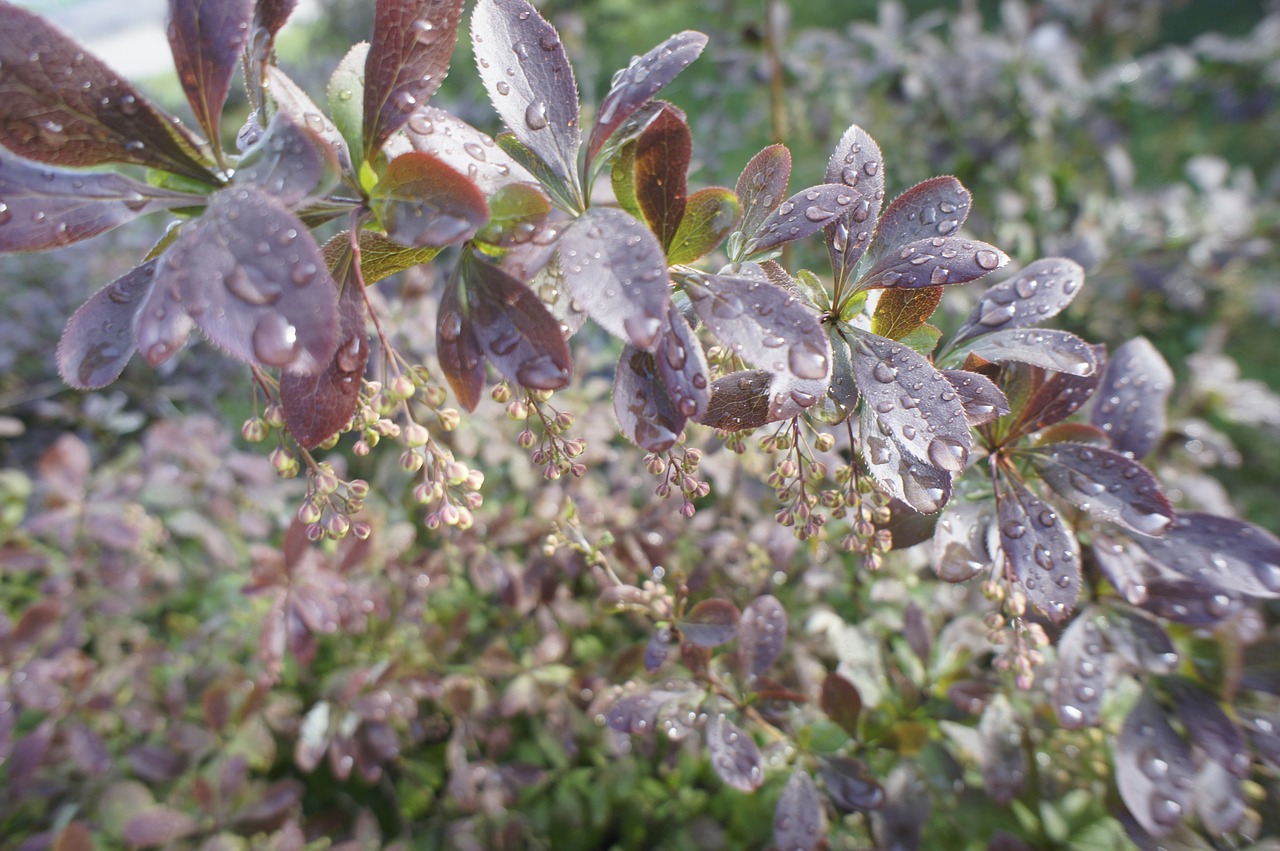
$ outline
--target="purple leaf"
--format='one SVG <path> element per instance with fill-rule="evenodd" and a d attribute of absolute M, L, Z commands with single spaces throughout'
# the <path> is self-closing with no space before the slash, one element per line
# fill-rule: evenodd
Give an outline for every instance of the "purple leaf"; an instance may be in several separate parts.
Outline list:
<path fill-rule="evenodd" d="M 367 160 L 436 92 L 447 73 L 457 37 L 457 32 L 464 0 L 377 0 L 373 36 L 366 59 L 363 125 L 364 155 Z"/>
<path fill-rule="evenodd" d="M 942 373 L 958 394 L 967 420 L 971 427 L 986 424 L 1010 412 L 1009 403 L 1003 392 L 988 378 L 980 374 L 961 370 L 943 370 Z"/>
<path fill-rule="evenodd" d="M 352 168 L 350 151 L 344 138 L 335 125 L 310 98 L 303 89 L 275 65 L 267 67 L 266 74 L 268 88 L 280 112 L 289 114 L 295 124 L 299 124 L 332 150 L 341 169 L 348 172 Z"/>
<path fill-rule="evenodd" d="M 1060 372 L 1045 376 L 1041 374 L 1032 374 L 1030 395 L 1022 405 L 1013 427 L 1014 433 L 1029 434 L 1066 419 L 1082 407 L 1092 395 L 1101 377 L 1101 368 L 1106 362 L 1105 346 L 1100 345 L 1089 346 L 1097 365 L 1091 374 L 1083 376 Z"/>
<path fill-rule="evenodd" d="M 1073 610 L 1081 588 L 1080 558 L 1075 537 L 1049 505 L 1038 498 L 1023 484 L 1012 476 L 1006 475 L 999 478 L 998 507 L 999 535 L 1002 549 L 1012 573 L 1025 591 L 1028 601 L 1055 623 L 1063 623 Z"/>
<path fill-rule="evenodd" d="M 1136 337 L 1117 348 L 1101 379 L 1090 421 L 1106 432 L 1116 450 L 1138 458 L 1144 457 L 1156 446 L 1166 429 L 1166 408 L 1173 385 L 1173 375 L 1170 367 L 1153 345 L 1145 337 Z"/>
<path fill-rule="evenodd" d="M 654 632 L 647 643 L 644 652 L 644 662 L 646 670 L 650 673 L 657 671 L 666 660 L 670 652 L 672 641 L 672 634 L 669 628 L 661 627 Z"/>
<path fill-rule="evenodd" d="M 410 152 L 393 159 L 372 193 L 371 205 L 383 224 L 388 237 L 401 245 L 438 247 L 462 242 L 473 236 L 489 217 L 489 206 L 480 190 L 460 173 L 429 153 Z"/>
<path fill-rule="evenodd" d="M 120 837 L 127 843 L 134 846 L 149 847 L 167 846 L 198 831 L 198 824 L 195 818 L 190 814 L 163 807 L 156 807 L 134 815 L 124 825 Z"/>
<path fill-rule="evenodd" d="M 881 216 L 870 250 L 872 256 L 878 258 L 914 241 L 950 236 L 964 224 L 971 206 L 971 195 L 957 178 L 950 176 L 940 176 L 916 184 L 890 203 Z"/>
<path fill-rule="evenodd" d="M 984 242 L 957 237 L 934 237 L 914 241 L 890 250 L 871 267 L 859 280 L 858 289 L 886 287 L 919 288 L 965 283 L 977 279 L 1006 264 L 1009 258 L 998 249 Z"/>
<path fill-rule="evenodd" d="M 1075 335 L 1065 331 L 1049 329 L 1012 329 L 994 332 L 965 343 L 958 350 L 992 362 L 1018 362 L 1079 376 L 1090 376 L 1097 366 L 1092 347 Z"/>
<path fill-rule="evenodd" d="M 788 620 L 786 610 L 775 596 L 765 594 L 752 600 L 743 611 L 737 627 L 738 651 L 741 667 L 749 680 L 753 679 L 771 666 L 780 656 L 785 644 Z"/>
<path fill-rule="evenodd" d="M 860 408 L 859 428 L 863 458 L 874 481 L 886 494 L 907 504 L 920 513 L 931 514 L 941 509 L 949 500 L 952 490 L 952 473 L 926 462 L 917 460 L 902 447 L 885 422 L 865 401 Z"/>
<path fill-rule="evenodd" d="M 701 601 L 689 610 L 677 625 L 684 639 L 700 647 L 711 647 L 723 644 L 733 639 L 737 633 L 740 619 L 740 614 L 736 606 L 724 599 L 713 598 Z"/>
<path fill-rule="evenodd" d="M 236 170 L 237 185 L 252 184 L 275 196 L 287 207 L 296 208 L 309 198 L 323 194 L 338 177 L 338 165 L 335 150 L 323 134 L 325 123 L 308 121 L 308 126 L 302 126 L 297 118 L 280 109 L 275 115 L 260 140 L 244 155 Z"/>
<path fill-rule="evenodd" d="M 742 204 L 743 214 L 741 225 L 742 233 L 749 236 L 758 232 L 762 224 L 784 199 L 792 168 L 792 159 L 789 151 L 783 144 L 774 144 L 760 151 L 745 167 L 737 182 L 735 192 Z"/>
<path fill-rule="evenodd" d="M 1269 599 L 1280 597 L 1280 539 L 1260 527 L 1229 518 L 1205 513 L 1179 514 L 1163 538 L 1139 538 L 1134 541 L 1155 561 L 1177 573 L 1237 594 Z"/>
<path fill-rule="evenodd" d="M 436 346 L 439 364 L 461 406 L 471 412 L 478 405 L 485 381 L 485 370 L 483 353 L 471 321 L 468 309 L 460 299 L 461 265 L 444 288 L 438 310 Z"/>
<path fill-rule="evenodd" d="M 696 335 L 678 308 L 672 302 L 669 306 L 666 326 L 654 357 L 663 384 L 676 409 L 682 416 L 695 420 L 706 414 L 710 400 L 709 371 L 704 352 Z"/>
<path fill-rule="evenodd" d="M 1167 632 L 1157 621 L 1139 610 L 1116 607 L 1108 617 L 1107 638 L 1114 651 L 1136 671 L 1144 673 L 1168 674 L 1176 670 L 1180 658 Z"/>
<path fill-rule="evenodd" d="M 273 35 L 281 29 L 295 10 L 298 0 L 257 0 L 254 4 L 254 26 L 262 28 Z"/>
<path fill-rule="evenodd" d="M 683 112 L 671 105 L 665 105 L 637 138 L 634 156 L 634 180 L 636 201 L 646 221 L 665 249 L 669 247 L 684 216 L 687 202 L 687 173 L 692 153 L 692 136 Z"/>
<path fill-rule="evenodd" d="M 561 263 L 566 289 L 583 310 L 610 333 L 646 351 L 654 352 L 661 339 L 669 301 L 666 259 L 661 245 L 645 225 L 622 210 L 593 206 L 565 230 L 561 240 Z"/>
<path fill-rule="evenodd" d="M 364 283 L 357 266 L 349 252 L 344 258 L 346 269 L 342 277 L 337 307 L 339 319 L 338 346 L 332 358 L 324 368 L 312 374 L 283 373 L 280 380 L 280 398 L 288 430 L 303 448 L 311 449 L 323 443 L 348 425 L 357 408 L 359 395 L 369 353 L 366 325 L 366 309 L 364 297 Z"/>
<path fill-rule="evenodd" d="M 1184 818 L 1190 805 L 1194 772 L 1189 745 L 1170 727 L 1163 711 L 1151 691 L 1147 689 L 1127 717 L 1115 744 L 1116 783 L 1121 797 L 1129 811 L 1145 831 L 1154 837 L 1166 835 Z"/>
<path fill-rule="evenodd" d="M 665 387 L 654 355 L 626 344 L 619 359 L 615 373 L 613 406 L 622 434 L 638 446 L 653 453 L 665 452 L 674 445 L 684 428 L 687 418 L 679 412 Z"/>
<path fill-rule="evenodd" d="M 709 187 L 697 191 L 689 197 L 684 213 L 668 247 L 668 258 L 671 265 L 692 263 L 713 251 L 734 228 L 739 218 L 740 205 L 733 193 L 726 189 L 717 187 Z"/>
<path fill-rule="evenodd" d="M 50 164 L 79 167 L 118 162 L 133 163 L 180 174 L 208 184 L 218 184 L 200 144 L 177 120 L 152 103 L 98 59 L 41 17 L 9 3 L 0 4 L 0 101 L 5 105 L 0 117 L 0 145 L 19 155 Z"/>
<path fill-rule="evenodd" d="M 1074 443 L 1055 443 L 1028 453 L 1044 481 L 1057 493 L 1093 516 L 1122 526 L 1143 535 L 1160 535 L 1168 528 L 1174 517 L 1173 510 L 1154 476 L 1138 463 L 1116 452 Z"/>
<path fill-rule="evenodd" d="M 470 255 L 462 262 L 461 285 L 465 293 L 466 309 L 480 349 L 507 379 L 534 390 L 559 390 L 568 384 L 572 365 L 571 358 L 559 325 L 532 290 L 493 265 Z"/>
<path fill-rule="evenodd" d="M 1093 609 L 1084 611 L 1067 626 L 1058 641 L 1058 666 L 1052 700 L 1059 722 L 1066 730 L 1089 726 L 1097 726 L 1101 718 L 1101 710 L 1106 686 L 1105 669 L 1106 654 L 1102 644 L 1100 632 L 1093 615 Z"/>
<path fill-rule="evenodd" d="M 205 203 L 204 196 L 163 190 L 114 173 L 89 173 L 41 166 L 0 150 L 0 252 L 40 251 L 59 247 L 95 236 L 154 211 Z"/>
<path fill-rule="evenodd" d="M 987 546 L 988 534 L 993 518 L 988 505 L 982 502 L 962 500 L 949 502 L 936 525 L 933 539 L 934 557 L 934 570 L 942 580 L 955 583 L 967 581 L 992 566 L 992 559 Z"/>
<path fill-rule="evenodd" d="M 68 384 L 79 389 L 95 389 L 108 385 L 118 377 L 136 350 L 133 325 L 134 317 L 151 286 L 158 260 L 152 260 L 134 269 L 92 296 L 68 321 L 59 345 L 57 356 L 59 373 Z"/>
<path fill-rule="evenodd" d="M 713 770 L 726 784 L 743 792 L 752 792 L 763 783 L 763 762 L 759 749 L 751 736 L 736 726 L 721 713 L 711 715 L 705 730 L 705 741 Z"/>
<path fill-rule="evenodd" d="M 228 95 L 231 80 L 249 36 L 249 25 L 253 15 L 252 0 L 221 0 L 217 2 L 191 2 L 187 0 L 169 0 L 167 34 L 180 82 L 197 121 L 217 152 L 221 150 L 220 123 L 222 110 Z"/>
<path fill-rule="evenodd" d="M 1166 680 L 1166 686 L 1173 700 L 1174 707 L 1193 744 L 1200 748 L 1212 760 L 1237 777 L 1248 777 L 1251 764 L 1251 757 L 1240 731 L 1222 708 L 1216 697 L 1203 687 L 1188 679 L 1176 677 Z"/>
<path fill-rule="evenodd" d="M 586 155 L 586 169 L 590 169 L 591 162 L 611 136 L 638 110 L 699 56 L 707 43 L 707 35 L 692 31 L 686 31 L 673 35 L 615 74 L 610 90 L 600 104 L 595 124 L 590 135 Z"/>
<path fill-rule="evenodd" d="M 664 703 L 679 696 L 678 692 L 657 689 L 625 695 L 614 703 L 606 714 L 606 724 L 615 731 L 631 734 L 643 734 L 654 730 L 658 711 Z"/>
<path fill-rule="evenodd" d="M 825 229 L 827 245 L 837 286 L 841 286 L 852 272 L 866 250 L 876 228 L 884 195 L 885 177 L 881 152 L 872 138 L 857 125 L 851 125 L 842 136 L 830 158 L 825 177 L 826 183 L 841 183 L 858 191 L 861 200 Z"/>
<path fill-rule="evenodd" d="M 986 793 L 996 806 L 1006 806 L 1020 794 L 1026 783 L 1027 773 L 1027 755 L 1023 745 L 1023 731 L 1011 703 L 1004 695 L 998 695 L 989 702 L 984 710 L 978 726 L 981 743 L 980 766 Z"/>
<path fill-rule="evenodd" d="M 840 674 L 832 672 L 824 678 L 821 689 L 820 704 L 823 712 L 852 738 L 858 739 L 858 723 L 862 708 L 862 698 L 855 685 Z"/>
<path fill-rule="evenodd" d="M 183 303 L 179 291 L 179 281 L 161 257 L 156 268 L 156 278 L 134 316 L 133 329 L 136 345 L 146 361 L 154 368 L 169 359 L 184 346 L 195 324 Z"/>
<path fill-rule="evenodd" d="M 962 403 L 950 382 L 924 357 L 902 344 L 867 332 L 857 331 L 852 342 L 854 374 L 863 399 L 863 406 L 911 457 L 944 471 L 958 473 L 965 468 L 971 444 L 971 434 Z"/>
<path fill-rule="evenodd" d="M 819 762 L 819 773 L 831 799 L 837 808 L 845 812 L 875 810 L 882 808 L 886 801 L 885 791 L 877 781 L 869 776 L 863 764 L 849 757 L 822 757 Z"/>
<path fill-rule="evenodd" d="M 774 375 L 763 370 L 746 370 L 731 373 L 715 380 L 711 387 L 711 395 L 706 412 L 698 421 L 707 426 L 728 431 L 747 430 L 757 428 L 769 422 L 770 406 L 770 389 Z"/>
<path fill-rule="evenodd" d="M 574 74 L 557 32 L 526 0 L 480 0 L 474 11 L 472 21 L 472 41 L 481 76 L 496 111 L 517 139 L 545 164 L 562 183 L 570 187 L 578 186 L 577 159 L 581 141 L 578 95 Z"/>
<path fill-rule="evenodd" d="M 749 236 L 745 247 L 748 253 L 764 252 L 788 242 L 805 238 L 845 215 L 846 211 L 856 209 L 868 201 L 859 191 L 839 183 L 831 183 L 809 187 L 785 200 L 763 219 L 755 231 Z"/>
<path fill-rule="evenodd" d="M 1011 329 L 1037 324 L 1059 313 L 1069 305 L 1079 291 L 1084 279 L 1084 270 L 1075 262 L 1066 258 L 1050 257 L 1035 261 L 1012 278 L 989 288 L 983 293 L 955 337 L 953 342 L 959 342 L 994 331 Z"/>
<path fill-rule="evenodd" d="M 1147 581 L 1145 597 L 1140 605 L 1143 609 L 1163 618 L 1193 626 L 1205 626 L 1218 623 L 1240 611 L 1244 606 L 1244 602 L 1240 597 L 1208 583 L 1157 576 Z"/>
<path fill-rule="evenodd" d="M 163 258 L 155 287 L 176 287 L 182 305 L 208 339 L 236 359 L 289 372 L 314 373 L 333 358 L 338 342 L 337 288 L 326 267 L 323 256 L 304 224 L 275 198 L 254 187 L 237 187 L 215 194 L 205 215 L 179 237 Z M 150 350 L 139 335 L 139 348 L 150 361 Z"/>
<path fill-rule="evenodd" d="M 455 170 L 462 173 L 486 195 L 492 195 L 503 187 L 513 183 L 534 183 L 534 177 L 486 134 L 447 112 L 431 105 L 417 111 L 409 120 L 405 128 L 407 137 L 416 151 L 433 155 Z"/>
<path fill-rule="evenodd" d="M 1212 836 L 1223 836 L 1233 833 L 1242 826 L 1246 813 L 1246 807 L 1240 779 L 1229 774 L 1226 769 L 1216 762 L 1209 760 L 1201 764 L 1195 778 L 1194 799 L 1197 813 L 1205 830 Z"/>
<path fill-rule="evenodd" d="M 903 619 L 903 634 L 909 646 L 922 663 L 928 666 L 932 648 L 932 637 L 931 628 L 923 609 L 913 601 L 905 607 Z"/>
<path fill-rule="evenodd" d="M 825 822 L 823 808 L 813 781 L 809 774 L 797 767 L 785 786 L 777 802 L 773 824 L 773 840 L 777 848 L 787 851 L 810 851 L 819 847 L 825 837 Z"/>
<path fill-rule="evenodd" d="M 1147 598 L 1147 583 L 1150 577 L 1149 560 L 1136 546 L 1128 546 L 1100 531 L 1093 533 L 1093 553 L 1102 573 L 1131 605 L 1140 606 Z"/>

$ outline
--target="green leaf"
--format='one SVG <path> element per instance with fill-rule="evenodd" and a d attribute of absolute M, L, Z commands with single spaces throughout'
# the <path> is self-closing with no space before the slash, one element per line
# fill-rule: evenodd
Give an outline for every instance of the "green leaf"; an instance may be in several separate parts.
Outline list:
<path fill-rule="evenodd" d="M 478 241 L 498 246 L 511 246 L 528 242 L 546 219 L 551 209 L 550 201 L 538 188 L 526 183 L 512 183 L 502 187 L 489 198 L 490 215 L 489 221 L 475 237 Z"/>
<path fill-rule="evenodd" d="M 442 250 L 438 247 L 408 248 L 393 242 L 381 234 L 371 231 L 361 231 L 359 238 L 361 276 L 366 286 L 377 282 L 406 269 L 429 262 Z M 348 248 L 350 241 L 349 231 L 342 231 L 327 242 L 322 250 L 326 265 L 334 269 L 339 259 Z"/>
<path fill-rule="evenodd" d="M 921 355 L 928 356 L 933 352 L 942 333 L 941 329 L 928 323 L 919 326 L 898 340 Z"/>
<path fill-rule="evenodd" d="M 942 297 L 942 287 L 927 287 L 919 289 L 909 289 L 903 288 L 886 290 L 881 296 L 872 318 L 872 333 L 894 340 L 900 340 L 926 322 L 936 309 Z"/>
<path fill-rule="evenodd" d="M 417 247 L 437 247 L 458 243 L 470 238 L 489 218 L 488 205 L 477 187 L 464 176 L 433 155 L 419 152 L 409 152 L 393 160 L 373 190 L 370 204 L 390 239 L 402 245 Z"/>
<path fill-rule="evenodd" d="M 718 187 L 701 189 L 689 197 L 683 217 L 667 249 L 669 264 L 679 264 L 690 263 L 710 253 L 734 228 L 741 214 L 741 206 L 733 191 Z"/>
<path fill-rule="evenodd" d="M 642 215 L 636 195 L 635 182 L 635 161 L 636 145 L 633 141 L 622 146 L 613 162 L 611 170 L 611 182 L 614 193 L 620 207 L 639 219 Z"/>
<path fill-rule="evenodd" d="M 571 212 L 582 212 L 582 206 L 576 198 L 576 191 L 572 184 L 555 173 L 539 156 L 512 133 L 506 132 L 495 137 L 495 141 L 500 148 L 534 176 L 553 199 L 564 209 Z"/>
<path fill-rule="evenodd" d="M 328 85 L 328 95 L 330 114 L 334 124 L 345 141 L 350 152 L 354 154 L 363 151 L 364 76 L 366 60 L 370 47 L 366 41 L 354 45 L 340 62 L 330 78 Z"/>

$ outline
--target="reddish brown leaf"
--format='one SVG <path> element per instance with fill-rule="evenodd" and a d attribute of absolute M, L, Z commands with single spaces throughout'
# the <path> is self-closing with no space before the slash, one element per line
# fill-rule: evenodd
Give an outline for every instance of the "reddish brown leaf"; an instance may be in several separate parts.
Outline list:
<path fill-rule="evenodd" d="M 402 245 L 419 247 L 451 245 L 469 239 L 487 221 L 489 214 L 488 204 L 479 189 L 464 176 L 431 154 L 412 152 L 393 159 L 373 193 L 371 203 L 390 239 Z"/>
<path fill-rule="evenodd" d="M 748 236 L 757 232 L 760 226 L 784 199 L 791 172 L 792 162 L 790 151 L 781 143 L 764 148 L 745 167 L 737 182 L 735 192 L 742 204 L 743 212 L 741 231 Z"/>
<path fill-rule="evenodd" d="M 687 173 L 692 153 L 692 136 L 683 112 L 667 104 L 642 133 L 636 143 L 634 172 L 636 198 L 644 217 L 664 248 L 669 248 L 684 215 L 687 202 Z"/>
<path fill-rule="evenodd" d="M 437 330 L 437 356 L 442 370 L 461 406 L 471 412 L 478 405 L 485 381 L 484 357 L 466 308 L 459 298 L 460 268 L 446 285 L 439 307 Z"/>
<path fill-rule="evenodd" d="M 840 674 L 830 672 L 823 681 L 820 702 L 823 712 L 853 738 L 858 738 L 858 723 L 862 707 L 862 702 L 860 694 L 855 686 Z"/>
<path fill-rule="evenodd" d="M 238 61 L 249 36 L 249 24 L 253 15 L 252 0 L 220 0 L 216 2 L 193 2 L 189 0 L 169 0 L 167 34 L 180 82 L 197 121 L 217 152 L 222 148 L 219 135 L 221 114 Z"/>

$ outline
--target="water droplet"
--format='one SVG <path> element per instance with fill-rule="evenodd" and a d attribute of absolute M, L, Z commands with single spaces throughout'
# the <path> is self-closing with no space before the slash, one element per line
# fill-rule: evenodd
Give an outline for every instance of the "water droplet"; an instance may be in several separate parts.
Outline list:
<path fill-rule="evenodd" d="M 127 93 L 120 97 L 118 107 L 121 114 L 128 116 L 132 116 L 138 113 L 140 107 L 135 96 Z"/>
<path fill-rule="evenodd" d="M 351 373 L 360 369 L 364 363 L 361 356 L 366 344 L 363 334 L 355 334 L 340 346 L 336 354 L 335 363 L 339 370 L 345 373 Z"/>
<path fill-rule="evenodd" d="M 1046 509 L 1041 511 L 1038 515 L 1038 520 L 1041 525 L 1047 528 L 1054 526 L 1056 519 L 1056 515 L 1051 511 Z"/>
<path fill-rule="evenodd" d="M 878 171 L 878 163 L 874 161 L 869 161 L 864 164 L 863 169 L 866 175 L 870 177 L 875 175 Z"/>
<path fill-rule="evenodd" d="M 12 220 L 12 212 L 6 203 L 0 202 L 0 225 L 6 224 Z"/>
<path fill-rule="evenodd" d="M 932 272 L 930 280 L 931 285 L 938 286 L 945 284 L 949 277 L 949 268 L 942 266 L 936 266 Z"/>
<path fill-rule="evenodd" d="M 998 253 L 990 249 L 980 249 L 975 254 L 975 261 L 980 268 L 990 271 L 996 269 L 1000 264 L 1000 257 Z"/>
<path fill-rule="evenodd" d="M 788 359 L 790 369 L 799 378 L 809 380 L 819 380 L 827 377 L 828 367 L 828 360 L 824 351 L 811 341 L 806 340 L 791 346 Z"/>
<path fill-rule="evenodd" d="M 402 88 L 393 95 L 392 100 L 393 105 L 398 111 L 406 113 L 415 110 L 417 106 L 417 98 L 407 90 Z"/>
<path fill-rule="evenodd" d="M 556 364 L 551 356 L 544 354 L 522 362 L 517 368 L 516 380 L 524 386 L 537 390 L 555 390 L 563 387 L 568 383 L 569 374 L 567 370 Z"/>
<path fill-rule="evenodd" d="M 935 437 L 930 443 L 927 452 L 929 459 L 936 467 L 951 472 L 958 472 L 963 470 L 968 458 L 968 450 L 961 441 L 955 438 L 944 436 Z"/>
<path fill-rule="evenodd" d="M 1026 299 L 1032 297 L 1038 289 L 1038 282 L 1036 279 L 1027 277 L 1020 277 L 1015 282 L 1014 288 L 1019 297 Z"/>
<path fill-rule="evenodd" d="M 875 436 L 871 436 L 867 438 L 868 455 L 868 459 L 872 464 L 879 465 L 887 464 L 891 461 L 893 454 L 889 445 L 885 439 Z"/>
<path fill-rule="evenodd" d="M 410 29 L 415 38 L 420 44 L 427 45 L 431 44 L 438 40 L 440 33 L 435 28 L 432 22 L 423 18 L 412 23 Z"/>
<path fill-rule="evenodd" d="M 243 267 L 236 266 L 223 282 L 230 293 L 249 304 L 257 306 L 263 306 L 273 304 L 278 301 L 282 293 L 281 288 L 274 284 L 266 281 L 253 281 Z"/>
<path fill-rule="evenodd" d="M 298 350 L 297 329 L 287 321 L 283 315 L 272 312 L 260 318 L 252 334 L 252 346 L 255 356 L 264 364 L 269 366 L 286 367 L 295 360 Z"/>
<path fill-rule="evenodd" d="M 786 201 L 778 206 L 777 212 L 779 216 L 789 216 L 795 207 L 794 202 Z"/>
<path fill-rule="evenodd" d="M 548 124 L 547 113 L 547 107 L 545 103 L 538 101 L 529 104 L 525 112 L 525 122 L 527 127 L 531 130 L 536 131 L 546 128 Z"/>
<path fill-rule="evenodd" d="M 548 52 L 557 51 L 560 47 L 560 41 L 554 32 L 542 35 L 539 40 L 539 45 L 541 49 Z"/>
<path fill-rule="evenodd" d="M 1022 523 L 1015 519 L 1009 519 L 1003 524 L 1001 529 L 1003 536 L 1013 539 L 1021 538 L 1026 533 L 1026 528 Z"/>
<path fill-rule="evenodd" d="M 805 216 L 810 222 L 821 222 L 830 217 L 832 213 L 817 205 L 806 207 Z"/>
<path fill-rule="evenodd" d="M 1002 305 L 987 301 L 979 318 L 979 323 L 987 327 L 998 327 L 1010 321 L 1016 314 L 1016 303 Z"/>
<path fill-rule="evenodd" d="M 441 339 L 447 342 L 453 342 L 459 338 L 462 328 L 462 318 L 457 312 L 450 312 L 440 317 L 439 334 Z"/>
<path fill-rule="evenodd" d="M 483 148 L 479 143 L 473 142 L 468 142 L 463 145 L 464 150 L 473 158 L 481 162 L 486 162 L 486 154 Z"/>
<path fill-rule="evenodd" d="M 295 286 L 302 287 L 308 285 L 315 277 L 318 271 L 317 266 L 311 263 L 302 263 L 295 266 L 290 273 L 290 280 Z"/>
<path fill-rule="evenodd" d="M 510 94 L 510 85 L 504 81 L 498 81 L 495 87 L 499 95 L 506 96 Z"/>
<path fill-rule="evenodd" d="M 623 323 L 627 335 L 636 346 L 643 349 L 649 349 L 654 345 L 661 330 L 662 323 L 657 317 L 645 315 L 634 315 L 626 318 Z"/>

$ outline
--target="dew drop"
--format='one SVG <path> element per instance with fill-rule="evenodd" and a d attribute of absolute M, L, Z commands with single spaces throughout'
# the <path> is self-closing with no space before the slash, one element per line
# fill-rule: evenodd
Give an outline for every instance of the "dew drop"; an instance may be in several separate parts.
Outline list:
<path fill-rule="evenodd" d="M 828 360 L 824 351 L 811 341 L 806 340 L 791 346 L 789 351 L 788 362 L 791 371 L 799 378 L 809 380 L 819 380 L 827 377 L 828 367 Z"/>
<path fill-rule="evenodd" d="M 545 103 L 538 101 L 529 104 L 525 112 L 525 122 L 527 127 L 531 130 L 536 131 L 546 128 L 548 124 L 547 113 L 547 107 Z"/>
<path fill-rule="evenodd" d="M 498 81 L 495 87 L 499 95 L 506 96 L 510 94 L 510 85 L 504 81 Z"/>
<path fill-rule="evenodd" d="M 126 116 L 134 116 L 139 110 L 139 105 L 135 96 L 131 94 L 123 94 L 119 100 L 119 111 Z"/>
<path fill-rule="evenodd" d="M 257 306 L 263 306 L 273 304 L 278 301 L 282 293 L 279 287 L 271 283 L 264 281 L 255 282 L 242 267 L 238 266 L 223 280 L 227 290 L 246 303 Z"/>
<path fill-rule="evenodd" d="M 935 437 L 930 443 L 927 452 L 930 461 L 937 467 L 950 472 L 958 472 L 963 470 L 968 458 L 968 449 L 957 439 L 945 436 Z"/>
<path fill-rule="evenodd" d="M 795 207 L 794 202 L 786 201 L 778 206 L 777 212 L 779 216 L 787 216 L 791 214 Z"/>
<path fill-rule="evenodd" d="M 298 350 L 297 329 L 280 314 L 272 312 L 259 319 L 252 334 L 252 345 L 253 351 L 258 360 L 269 366 L 286 367 L 295 360 Z"/>
<path fill-rule="evenodd" d="M 335 362 L 340 371 L 346 373 L 352 373 L 362 368 L 363 362 L 361 355 L 366 343 L 363 334 L 356 334 L 349 338 L 337 351 Z"/>
<path fill-rule="evenodd" d="M 12 220 L 12 212 L 6 203 L 0 202 L 0 225 L 6 224 Z"/>
<path fill-rule="evenodd" d="M 462 318 L 457 312 L 450 312 L 440 317 L 439 333 L 440 337 L 443 341 L 450 342 L 456 341 L 460 335 L 462 328 Z"/>
<path fill-rule="evenodd" d="M 1025 534 L 1026 528 L 1022 523 L 1015 519 L 1011 519 L 1002 524 L 1002 532 L 1005 537 L 1012 539 L 1019 539 Z"/>
<path fill-rule="evenodd" d="M 624 321 L 624 328 L 628 336 L 637 347 L 644 349 L 649 349 L 654 345 L 661 330 L 661 321 L 656 317 L 644 315 L 635 315 L 627 317 Z"/>
<path fill-rule="evenodd" d="M 885 384 L 893 383 L 897 377 L 897 370 L 885 361 L 878 361 L 874 366 L 872 372 L 874 379 Z"/>
<path fill-rule="evenodd" d="M 988 249 L 980 249 L 975 254 L 975 261 L 980 268 L 990 271 L 996 269 L 1000 264 L 1000 256 L 995 251 Z"/>
<path fill-rule="evenodd" d="M 402 113 L 410 112 L 416 109 L 418 103 L 416 97 L 404 88 L 393 95 L 392 102 L 395 108 Z"/>
<path fill-rule="evenodd" d="M 821 222 L 829 218 L 832 214 L 820 206 L 814 205 L 806 208 L 805 213 L 805 217 L 812 222 Z"/>

